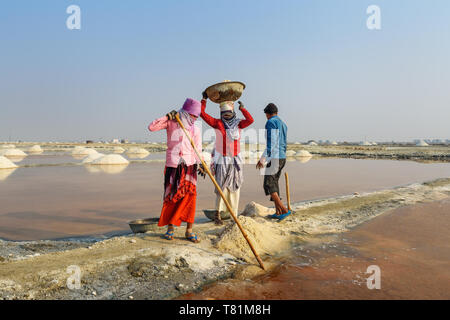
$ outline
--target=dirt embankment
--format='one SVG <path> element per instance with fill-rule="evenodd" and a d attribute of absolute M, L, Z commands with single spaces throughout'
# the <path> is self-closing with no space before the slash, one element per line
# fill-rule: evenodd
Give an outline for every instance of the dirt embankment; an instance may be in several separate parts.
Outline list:
<path fill-rule="evenodd" d="M 321 145 L 317 146 L 301 145 L 289 145 L 288 149 L 297 151 L 302 150 L 308 150 L 312 155 L 316 155 L 326 157 L 352 158 L 359 159 L 380 159 L 403 160 L 411 160 L 425 162 L 431 161 L 444 162 L 450 162 L 450 145 L 440 145 L 424 147 L 412 146 L 387 146 L 383 145 L 375 146 L 365 146 L 343 145 L 336 146 L 332 145 Z"/>
<path fill-rule="evenodd" d="M 198 245 L 184 240 L 184 229 L 176 230 L 175 240 L 169 241 L 159 238 L 163 230 L 155 227 L 146 234 L 121 236 L 101 241 L 44 241 L 20 242 L 0 241 L 0 299 L 170 299 L 187 292 L 201 289 L 204 285 L 221 278 L 232 277 L 243 279 L 249 278 L 262 273 L 236 225 L 231 222 L 221 228 L 209 222 L 196 225 L 196 230 L 203 241 Z M 303 202 L 292 205 L 296 212 L 282 222 L 276 222 L 265 217 L 274 210 L 255 203 L 248 204 L 240 219 L 255 247 L 262 257 L 268 269 L 275 267 L 270 258 L 287 251 L 295 244 L 306 243 L 318 235 L 344 232 L 391 209 L 422 202 L 428 202 L 447 198 L 450 194 L 450 178 L 365 194 L 358 194 L 335 198 Z M 69 289 L 67 281 L 74 278 L 73 270 L 80 270 L 80 289 Z"/>

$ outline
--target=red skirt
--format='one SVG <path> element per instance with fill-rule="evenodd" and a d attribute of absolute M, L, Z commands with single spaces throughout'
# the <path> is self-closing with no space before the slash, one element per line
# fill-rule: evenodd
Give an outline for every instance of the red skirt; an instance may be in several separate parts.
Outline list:
<path fill-rule="evenodd" d="M 164 201 L 158 226 L 164 226 L 170 224 L 180 226 L 182 222 L 193 223 L 195 219 L 196 199 L 197 165 L 186 166 L 183 162 L 176 168 L 166 167 L 165 170 Z"/>

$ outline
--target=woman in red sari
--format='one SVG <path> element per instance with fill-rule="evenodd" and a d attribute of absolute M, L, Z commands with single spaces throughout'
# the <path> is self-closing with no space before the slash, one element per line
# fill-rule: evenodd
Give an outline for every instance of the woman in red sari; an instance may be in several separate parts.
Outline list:
<path fill-rule="evenodd" d="M 198 150 L 202 150 L 202 143 L 200 129 L 194 125 L 201 111 L 201 103 L 196 100 L 188 98 L 181 109 L 178 112 L 172 111 L 167 115 L 152 122 L 149 126 L 149 131 L 157 131 L 165 129 L 167 133 L 167 139 L 166 164 L 164 172 L 164 201 L 158 226 L 164 226 L 168 225 L 168 229 L 164 236 L 167 240 L 173 240 L 174 226 L 180 226 L 182 222 L 186 222 L 187 226 L 185 235 L 187 239 L 195 243 L 200 242 L 197 236 L 192 230 L 195 218 L 196 204 L 196 191 L 198 163 L 200 162 L 188 139 L 174 117 L 178 114 L 184 126 L 192 138 Z"/>

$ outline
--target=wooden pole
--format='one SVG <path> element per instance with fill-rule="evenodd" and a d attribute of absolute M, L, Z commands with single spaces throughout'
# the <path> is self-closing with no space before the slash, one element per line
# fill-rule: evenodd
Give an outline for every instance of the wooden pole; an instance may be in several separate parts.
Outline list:
<path fill-rule="evenodd" d="M 249 238 L 236 216 L 231 206 L 227 200 L 220 187 L 197 149 L 194 142 L 192 138 L 186 130 L 183 124 L 180 119 L 177 113 L 176 118 L 178 123 L 183 130 L 185 134 L 188 138 L 194 150 L 204 167 L 207 173 L 224 201 L 226 206 L 235 222 L 246 240 L 251 249 L 261 268 L 265 270 L 263 263 L 261 259 L 256 251 L 253 246 Z"/>
<path fill-rule="evenodd" d="M 290 199 L 289 181 L 288 173 L 286 171 L 285 173 L 286 188 L 287 200 L 288 209 L 289 211 L 291 210 Z"/>

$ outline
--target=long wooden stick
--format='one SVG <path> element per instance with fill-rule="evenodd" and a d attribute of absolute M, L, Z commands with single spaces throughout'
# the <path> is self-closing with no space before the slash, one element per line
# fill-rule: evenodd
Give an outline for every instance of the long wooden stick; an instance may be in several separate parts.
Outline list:
<path fill-rule="evenodd" d="M 256 251 L 253 246 L 245 231 L 241 225 L 234 212 L 231 206 L 227 200 L 220 187 L 197 149 L 194 142 L 192 138 L 186 130 L 183 124 L 180 119 L 177 113 L 176 118 L 178 123 L 183 130 L 185 134 L 188 138 L 194 150 L 204 167 L 207 173 L 224 201 L 226 206 L 241 232 L 251 249 L 261 268 L 265 271 L 265 268 L 261 259 Z"/>
<path fill-rule="evenodd" d="M 286 188 L 287 200 L 288 210 L 291 210 L 290 199 L 289 183 L 289 179 L 288 174 L 286 171 L 285 173 Z"/>

